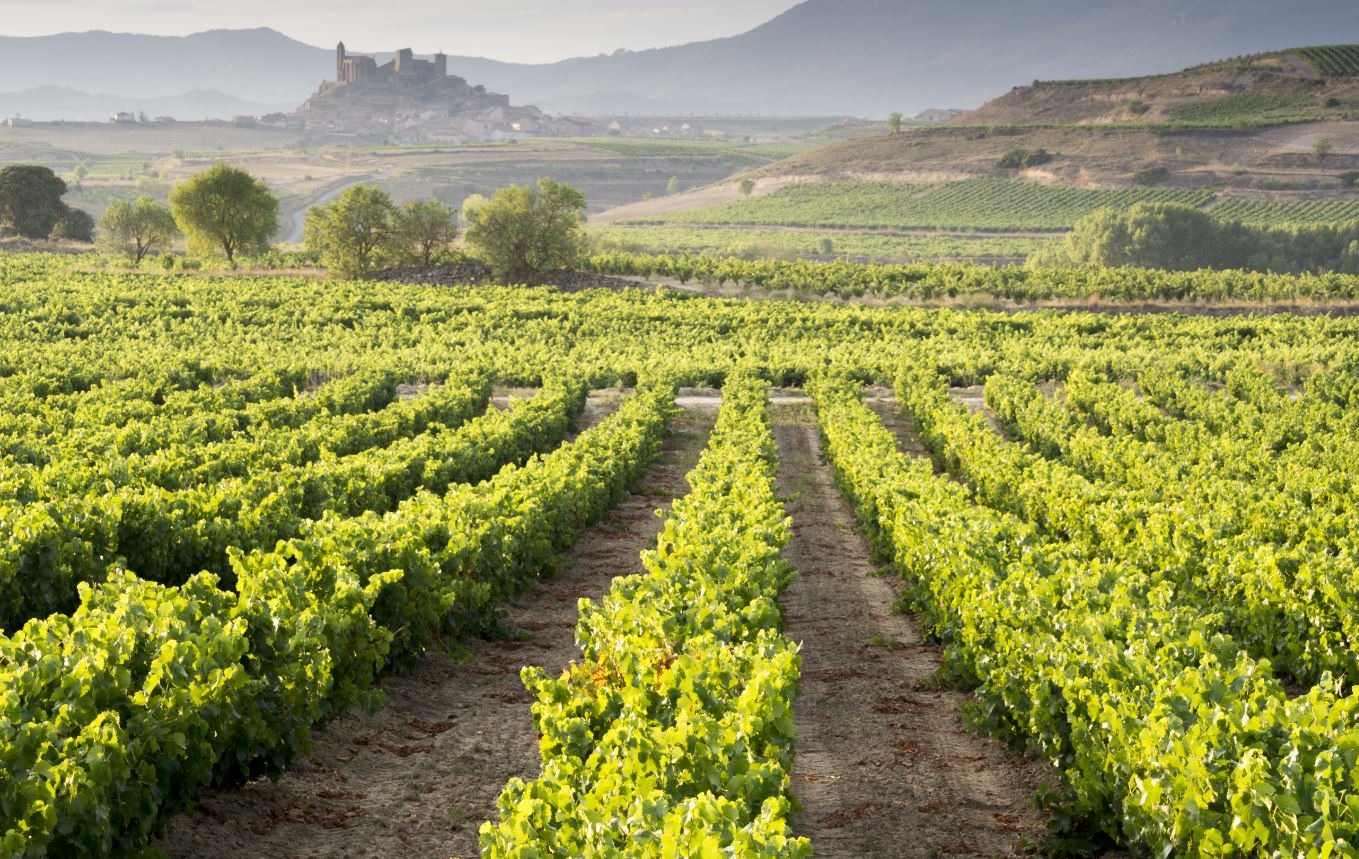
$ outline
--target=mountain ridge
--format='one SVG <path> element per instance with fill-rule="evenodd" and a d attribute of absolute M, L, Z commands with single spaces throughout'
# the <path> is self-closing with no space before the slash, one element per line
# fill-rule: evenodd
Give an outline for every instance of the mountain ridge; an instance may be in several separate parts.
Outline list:
<path fill-rule="evenodd" d="M 513 64 L 479 57 L 449 56 L 449 72 L 554 113 L 612 113 L 616 112 L 812 114 L 881 116 L 897 109 L 911 114 L 930 106 L 975 107 L 1026 80 L 1083 77 L 1115 77 L 1170 72 L 1211 59 L 1338 41 L 1359 41 L 1359 5 L 1349 0 L 1300 0 L 1284 8 L 1272 0 L 1143 0 L 982 0 L 965 6 L 920 0 L 807 0 L 762 25 L 739 35 L 669 47 L 575 58 L 542 65 Z M 267 28 L 214 30 L 180 38 L 92 32 L 26 38 L 0 37 L 0 78 L 17 90 L 56 84 L 79 90 L 115 90 L 125 97 L 165 97 L 168 87 L 218 90 L 248 101 L 299 104 L 333 73 L 333 49 L 314 47 Z"/>

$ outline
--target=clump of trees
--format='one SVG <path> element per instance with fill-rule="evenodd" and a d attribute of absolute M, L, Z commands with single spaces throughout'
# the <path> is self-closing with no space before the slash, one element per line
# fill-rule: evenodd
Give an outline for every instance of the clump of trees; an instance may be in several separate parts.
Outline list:
<path fill-rule="evenodd" d="M 143 196 L 134 201 L 118 201 L 106 210 L 99 223 L 98 246 L 103 253 L 130 256 L 135 264 L 140 264 L 150 253 L 168 250 L 171 243 L 182 234 L 170 209 L 148 196 Z"/>
<path fill-rule="evenodd" d="M 68 190 L 66 183 L 49 168 L 33 165 L 13 165 L 0 169 L 0 235 L 14 235 L 33 240 L 62 239 L 88 243 L 93 240 L 93 219 L 84 211 L 72 208 L 61 200 Z"/>
<path fill-rule="evenodd" d="M 997 162 L 997 166 L 1002 169 L 1026 169 L 1047 164 L 1053 160 L 1053 156 L 1048 150 L 1041 148 L 1037 149 L 1015 148 L 1006 152 Z"/>
<path fill-rule="evenodd" d="M 409 265 L 430 266 L 451 247 L 457 236 L 456 216 L 452 210 L 434 200 L 415 201 L 400 209 L 387 193 L 374 186 L 360 185 L 348 189 L 332 203 L 311 208 L 306 216 L 305 239 L 307 250 L 319 255 L 321 262 L 334 275 L 347 278 L 365 277 L 387 268 Z"/>
<path fill-rule="evenodd" d="M 468 224 L 466 239 L 503 283 L 539 284 L 546 273 L 576 266 L 585 252 L 586 244 L 582 224 L 587 203 L 584 194 L 569 185 L 546 178 L 531 186 L 512 186 L 498 190 L 491 199 L 473 198 L 464 204 L 464 216 Z"/>
<path fill-rule="evenodd" d="M 1134 183 L 1141 186 L 1152 186 L 1161 184 L 1171 179 L 1171 172 L 1166 166 L 1153 166 L 1136 171 L 1132 177 Z"/>
<path fill-rule="evenodd" d="M 220 162 L 213 167 L 175 186 L 170 195 L 170 204 L 174 220 L 188 240 L 191 253 L 208 256 L 220 253 L 233 265 L 238 255 L 260 254 L 266 252 L 278 230 L 279 202 L 263 182 L 245 171 Z"/>
<path fill-rule="evenodd" d="M 1059 266 L 1138 267 L 1183 271 L 1202 269 L 1237 269 L 1283 273 L 1299 273 L 1325 271 L 1359 274 L 1359 223 L 1257 227 L 1234 221 L 1222 221 L 1190 205 L 1163 203 L 1139 203 L 1124 212 L 1105 208 L 1079 221 L 1060 245 L 1029 258 L 1034 267 Z"/>

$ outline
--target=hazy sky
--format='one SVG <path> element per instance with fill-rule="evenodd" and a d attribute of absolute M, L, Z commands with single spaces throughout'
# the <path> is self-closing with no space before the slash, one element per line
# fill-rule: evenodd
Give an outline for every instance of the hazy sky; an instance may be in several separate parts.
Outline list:
<path fill-rule="evenodd" d="M 342 39 L 354 50 L 387 50 L 409 45 L 419 52 L 439 51 L 517 61 L 535 62 L 608 52 L 621 47 L 636 49 L 668 45 L 744 32 L 796 4 L 797 0 L 0 0 L 0 35 L 27 36 L 78 30 L 100 30 L 175 35 L 216 28 L 271 27 L 303 41 L 328 47 Z"/>

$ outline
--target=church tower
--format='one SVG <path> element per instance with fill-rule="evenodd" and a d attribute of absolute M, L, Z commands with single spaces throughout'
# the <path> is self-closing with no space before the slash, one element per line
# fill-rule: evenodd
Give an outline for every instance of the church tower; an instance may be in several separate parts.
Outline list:
<path fill-rule="evenodd" d="M 345 82 L 345 62 L 347 54 L 345 45 L 342 41 L 338 44 L 337 51 L 337 67 L 336 82 Z"/>

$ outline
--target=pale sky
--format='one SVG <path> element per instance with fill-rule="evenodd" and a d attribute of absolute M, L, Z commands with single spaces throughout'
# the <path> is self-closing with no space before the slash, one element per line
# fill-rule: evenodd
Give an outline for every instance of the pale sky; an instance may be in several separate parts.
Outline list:
<path fill-rule="evenodd" d="M 741 33 L 796 5 L 797 0 L 0 0 L 0 36 L 32 36 L 79 30 L 105 30 L 178 36 L 207 29 L 270 27 L 305 42 L 329 48 L 342 39 L 355 51 L 389 50 L 407 45 L 422 53 L 443 52 L 522 62 L 543 62 L 628 49 L 657 47 Z"/>

